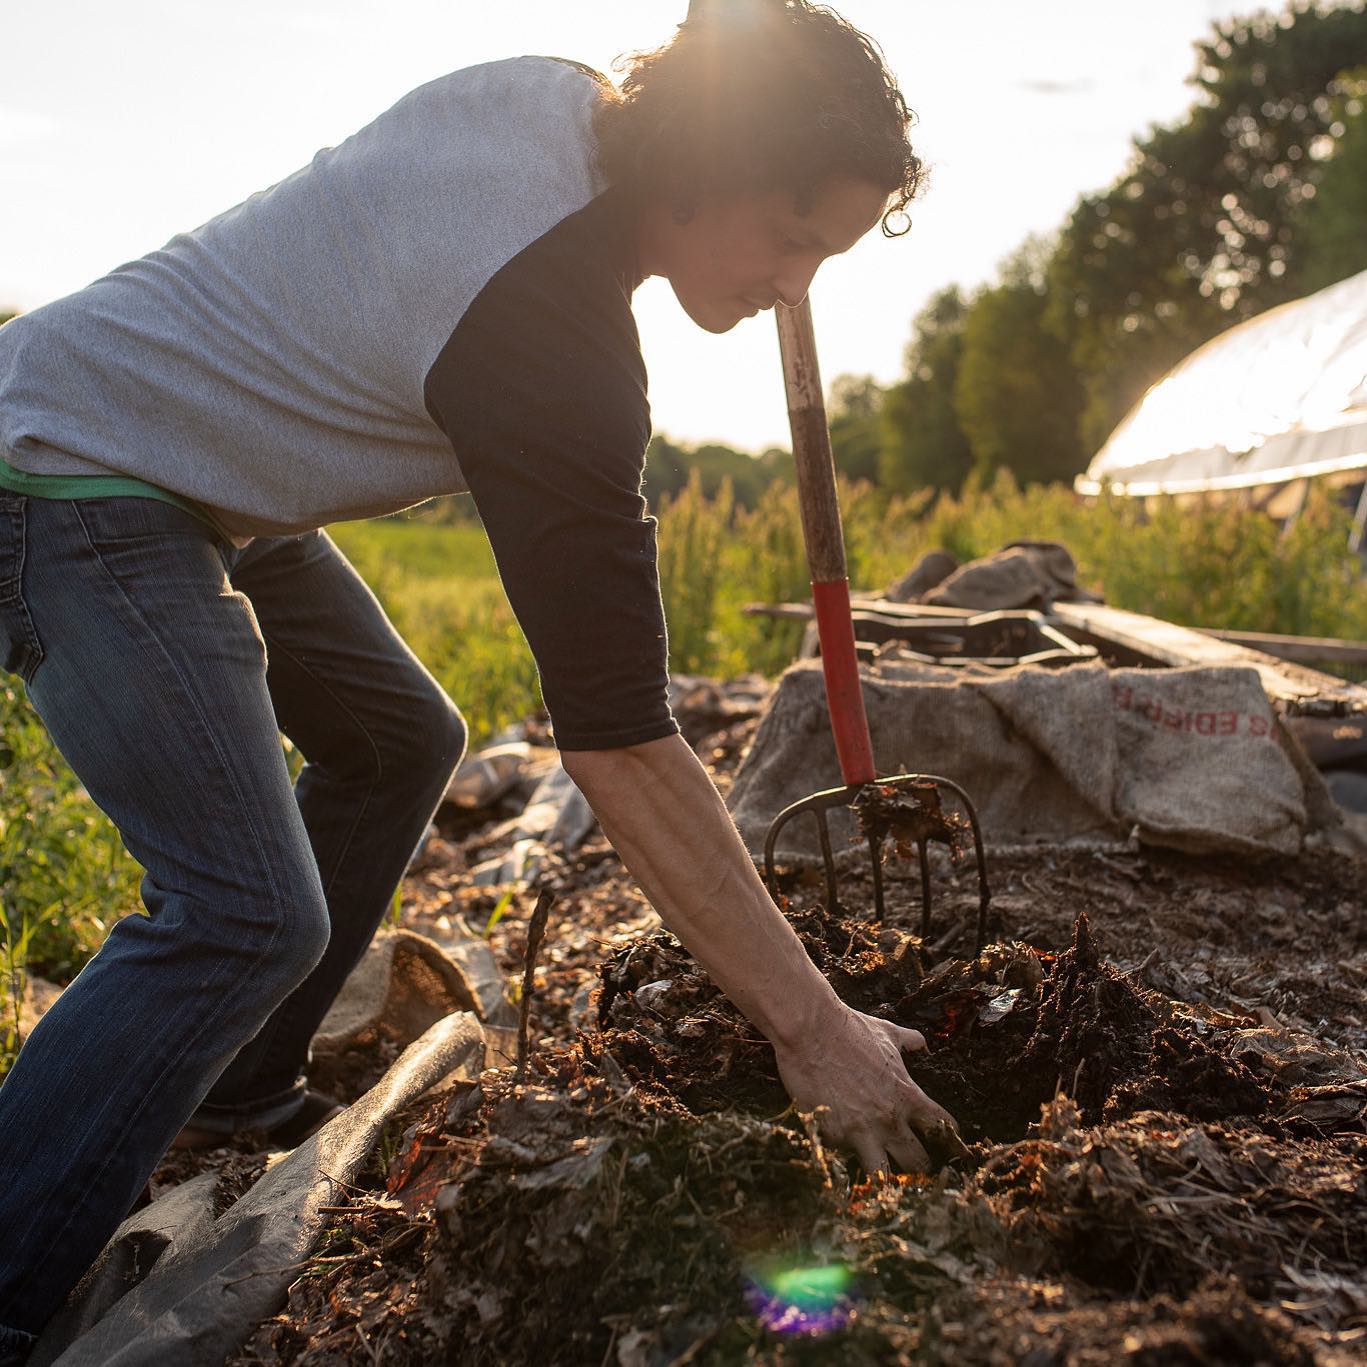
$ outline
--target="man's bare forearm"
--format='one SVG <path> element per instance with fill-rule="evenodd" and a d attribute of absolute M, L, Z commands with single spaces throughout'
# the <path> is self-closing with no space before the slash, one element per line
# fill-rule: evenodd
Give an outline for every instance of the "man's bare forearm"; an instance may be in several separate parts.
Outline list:
<path fill-rule="evenodd" d="M 694 753 L 681 737 L 674 736 L 641 745 L 605 751 L 569 751 L 561 756 L 567 770 L 584 793 L 611 842 L 663 920 L 733 1003 L 775 1044 L 791 1047 L 814 1038 L 841 1013 L 832 988 L 814 965 L 764 887 L 720 797 Z"/>

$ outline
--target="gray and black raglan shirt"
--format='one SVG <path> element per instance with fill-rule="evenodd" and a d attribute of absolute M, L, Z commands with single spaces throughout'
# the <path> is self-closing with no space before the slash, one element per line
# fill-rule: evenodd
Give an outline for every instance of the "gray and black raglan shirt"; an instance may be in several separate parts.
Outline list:
<path fill-rule="evenodd" d="M 122 476 L 144 481 L 201 507 L 236 543 L 393 511 L 437 495 L 469 490 L 485 524 L 510 601 L 535 655 L 558 744 L 567 749 L 612 748 L 675 733 L 666 698 L 666 638 L 656 570 L 655 527 L 640 492 L 649 424 L 646 378 L 629 299 L 638 282 L 633 225 L 622 196 L 595 169 L 591 114 L 603 91 L 598 77 L 571 62 L 527 57 L 457 71 L 413 91 L 375 121 L 283 181 L 74 294 L 22 316 L 0 329 L 0 457 L 20 476 Z"/>

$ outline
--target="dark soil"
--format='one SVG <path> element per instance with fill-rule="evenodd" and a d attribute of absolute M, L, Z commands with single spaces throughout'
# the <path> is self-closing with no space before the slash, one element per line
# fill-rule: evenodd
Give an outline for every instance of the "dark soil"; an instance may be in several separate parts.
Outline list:
<path fill-rule="evenodd" d="M 971 959 L 977 892 L 972 866 L 937 857 L 932 933 L 922 942 L 917 865 L 889 863 L 887 916 L 873 924 L 868 873 L 842 873 L 842 913 L 825 912 L 819 880 L 787 878 L 787 913 L 811 956 L 850 1005 L 922 1031 L 929 1047 L 908 1059 L 914 1080 L 957 1117 L 970 1151 L 930 1175 L 871 1182 L 790 1112 L 769 1048 L 666 932 L 601 842 L 549 871 L 559 889 L 534 981 L 531 1066 L 525 1085 L 498 1071 L 417 1104 L 398 1121 L 387 1174 L 336 1218 L 319 1256 L 235 1363 L 706 1364 L 752 1363 L 1133 1364 L 1345 1364 L 1367 1359 L 1367 1023 L 1367 941 L 1362 864 L 1321 853 L 1259 865 L 1148 852 L 1038 850 L 993 857 L 992 943 Z M 458 844 L 436 841 L 406 887 L 409 923 L 454 914 L 483 929 L 499 893 L 466 888 L 462 871 L 484 854 L 477 832 Z M 520 978 L 532 897 L 521 896 L 489 932 L 505 971 Z M 747 722 L 731 721 L 697 748 L 724 780 Z"/>
<path fill-rule="evenodd" d="M 990 946 L 974 960 L 950 960 L 928 970 L 919 941 L 909 933 L 810 910 L 792 919 L 811 956 L 850 1006 L 921 1031 L 931 1047 L 912 1061 L 917 1082 L 958 1118 L 965 1139 L 1005 1142 L 1021 1137 L 1055 1095 L 1071 1096 L 1089 1123 L 1118 1119 L 1144 1109 L 1162 1109 L 1198 1120 L 1245 1116 L 1270 1119 L 1290 1104 L 1287 1090 L 1271 1079 L 1257 1077 L 1237 1055 L 1239 1036 L 1175 1014 L 1168 1003 L 1100 960 L 1084 915 L 1076 921 L 1073 945 L 1057 956 L 1018 942 Z M 768 1045 L 718 993 L 673 938 L 662 931 L 620 951 L 604 968 L 599 1010 L 605 1034 L 582 1043 L 589 1056 L 605 1047 L 632 1079 L 667 1088 L 694 1111 L 736 1106 L 773 1111 L 783 1109 L 785 1097 Z"/>
<path fill-rule="evenodd" d="M 1183 1008 L 1103 960 L 1083 916 L 1062 953 L 1015 942 L 990 946 L 978 959 L 931 962 L 914 934 L 805 906 L 792 914 L 797 933 L 849 1003 L 922 1030 L 931 1046 L 912 1061 L 916 1080 L 959 1117 L 971 1154 L 936 1176 L 873 1184 L 824 1148 L 787 1109 L 768 1048 L 664 932 L 636 937 L 601 967 L 600 1026 L 539 1050 L 526 1086 L 493 1072 L 416 1112 L 389 1171 L 388 1190 L 337 1224 L 325 1264 L 295 1285 L 288 1311 L 263 1327 L 241 1362 L 698 1363 L 764 1362 L 1347 1363 L 1367 1336 L 1367 1143 L 1360 1115 L 1318 1127 L 1290 1115 L 1298 1089 L 1246 1043 L 1257 1019 Z M 803 1267 L 838 1273 L 838 1288 L 813 1305 L 774 1290 Z"/>

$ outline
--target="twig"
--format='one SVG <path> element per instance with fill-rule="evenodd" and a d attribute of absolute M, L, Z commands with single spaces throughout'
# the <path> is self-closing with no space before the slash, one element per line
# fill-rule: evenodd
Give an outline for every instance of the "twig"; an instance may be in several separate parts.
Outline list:
<path fill-rule="evenodd" d="M 965 927 L 961 924 L 954 924 L 947 932 L 929 946 L 929 956 L 936 961 L 964 932 Z"/>
<path fill-rule="evenodd" d="M 811 1149 L 813 1158 L 823 1177 L 823 1186 L 827 1189 L 833 1189 L 833 1182 L 825 1149 L 820 1134 L 815 1112 L 805 1112 L 799 1111 L 798 1116 L 802 1124 Z"/>
<path fill-rule="evenodd" d="M 680 1355 L 670 1361 L 669 1367 L 683 1367 L 692 1362 L 700 1351 L 715 1339 L 720 1331 L 720 1327 L 715 1327 L 703 1335 L 692 1344 Z"/>
<path fill-rule="evenodd" d="M 380 1359 L 368 1339 L 359 1323 L 355 1323 L 353 1327 L 357 1335 L 370 1358 L 371 1362 L 375 1364 L 379 1367 Z"/>
<path fill-rule="evenodd" d="M 536 959 L 543 939 L 550 909 L 554 902 L 554 894 L 544 886 L 539 893 L 528 927 L 520 1008 L 515 1081 L 520 1084 L 525 1078 L 529 1050 L 528 1039 L 529 1019 Z"/>

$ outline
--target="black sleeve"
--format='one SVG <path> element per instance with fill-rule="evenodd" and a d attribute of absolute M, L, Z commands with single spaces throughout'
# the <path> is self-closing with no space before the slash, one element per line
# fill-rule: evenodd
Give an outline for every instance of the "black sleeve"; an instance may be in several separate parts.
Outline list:
<path fill-rule="evenodd" d="M 599 198 L 512 258 L 486 285 L 458 325 L 425 380 L 426 406 L 450 439 L 489 536 L 505 591 L 535 656 L 556 742 L 562 750 L 604 749 L 641 743 L 678 732 L 667 702 L 667 639 L 656 570 L 656 519 L 646 517 L 641 487 L 649 424 L 645 372 L 620 261 L 620 237 Z"/>

